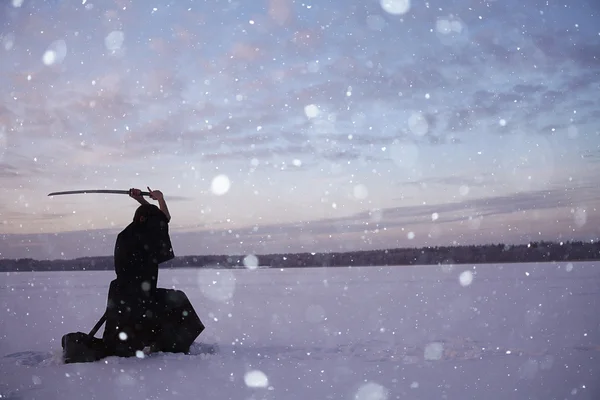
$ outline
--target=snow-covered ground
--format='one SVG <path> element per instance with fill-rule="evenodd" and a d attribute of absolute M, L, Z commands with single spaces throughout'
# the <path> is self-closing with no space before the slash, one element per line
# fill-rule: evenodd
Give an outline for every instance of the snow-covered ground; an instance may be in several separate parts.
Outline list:
<path fill-rule="evenodd" d="M 196 342 L 217 346 L 216 354 L 206 354 L 202 345 L 193 346 L 193 355 L 157 354 L 141 359 L 108 358 L 96 363 L 63 365 L 60 360 L 60 337 L 71 331 L 88 331 L 103 312 L 112 272 L 59 272 L 3 274 L 0 283 L 0 394 L 2 399 L 345 399 L 368 400 L 399 399 L 585 399 L 600 400 L 600 263 L 568 263 L 397 267 L 276 269 L 266 270 L 162 270 L 158 286 L 184 289 L 207 328 Z"/>

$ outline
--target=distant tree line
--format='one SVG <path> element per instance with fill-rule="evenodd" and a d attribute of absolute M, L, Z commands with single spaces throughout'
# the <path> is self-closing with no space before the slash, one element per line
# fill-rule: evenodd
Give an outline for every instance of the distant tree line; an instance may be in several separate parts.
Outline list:
<path fill-rule="evenodd" d="M 277 268 L 312 267 L 377 266 L 405 265 L 460 264 L 566 261 L 587 261 L 600 259 L 600 243 L 578 241 L 557 243 L 544 241 L 520 245 L 496 244 L 461 246 L 410 248 L 330 253 L 312 253 L 270 254 L 253 256 L 243 255 L 236 256 L 214 255 L 181 256 L 160 265 L 164 268 Z M 86 257 L 67 260 L 37 260 L 28 258 L 16 259 L 0 259 L 0 272 L 23 271 L 73 271 L 114 270 L 113 256 L 103 257 Z"/>

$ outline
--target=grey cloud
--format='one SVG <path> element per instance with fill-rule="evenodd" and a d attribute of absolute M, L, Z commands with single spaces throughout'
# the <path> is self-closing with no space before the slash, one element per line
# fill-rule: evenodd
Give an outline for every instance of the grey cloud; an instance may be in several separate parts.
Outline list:
<path fill-rule="evenodd" d="M 600 40 L 596 40 L 596 43 L 578 43 L 578 45 L 570 47 L 569 58 L 574 61 L 583 68 L 600 68 Z"/>
<path fill-rule="evenodd" d="M 451 113 L 448 119 L 447 124 L 447 128 L 452 131 L 465 131 L 472 128 L 474 126 L 475 116 L 475 111 L 470 108 L 461 108 L 463 109 L 458 109 Z"/>
<path fill-rule="evenodd" d="M 565 74 L 564 82 L 561 88 L 563 90 L 566 92 L 571 92 L 583 90 L 587 89 L 595 83 L 600 82 L 600 65 L 598 71 L 589 71 L 583 70 L 576 74 Z"/>
<path fill-rule="evenodd" d="M 550 125 L 546 125 L 542 127 L 539 131 L 539 133 L 544 134 L 550 135 L 555 134 L 556 131 L 562 130 L 566 130 L 569 126 L 566 124 L 552 124 Z"/>
<path fill-rule="evenodd" d="M 594 110 L 590 110 L 589 115 L 588 113 L 589 119 L 594 120 L 600 120 L 600 109 L 596 109 Z"/>
<path fill-rule="evenodd" d="M 513 87 L 513 91 L 519 94 L 526 95 L 528 95 L 542 92 L 543 91 L 547 90 L 547 89 L 545 85 L 537 84 L 518 84 L 514 86 Z"/>
<path fill-rule="evenodd" d="M 252 237 L 254 242 L 265 247 L 265 243 L 277 240 L 284 242 L 290 238 L 296 238 L 303 241 L 308 246 L 318 247 L 317 242 L 331 235 L 340 239 L 353 234 L 362 234 L 378 229 L 383 233 L 385 228 L 389 235 L 400 235 L 402 228 L 411 229 L 421 227 L 432 226 L 432 214 L 436 213 L 440 216 L 435 222 L 436 226 L 465 222 L 472 218 L 501 217 L 506 214 L 547 210 L 568 206 L 572 204 L 572 198 L 562 190 L 549 190 L 472 200 L 460 203 L 389 208 L 377 210 L 368 211 L 342 218 L 331 218 L 292 224 L 273 224 L 260 227 L 256 232 L 254 228 L 235 229 L 235 233 L 245 238 Z M 587 198 L 591 200 L 598 194 L 596 189 L 589 188 Z M 395 243 L 387 241 L 387 247 L 394 247 Z M 204 237 L 207 232 L 195 234 Z M 593 225 L 594 221 L 587 221 Z"/>
<path fill-rule="evenodd" d="M 575 206 L 573 196 L 567 191 L 563 189 L 553 189 L 530 192 L 525 192 L 502 196 L 474 199 L 467 199 L 460 202 L 432 205 L 424 205 L 386 209 L 381 210 L 381 215 L 383 215 L 382 226 L 398 226 L 430 220 L 433 213 L 437 213 L 440 217 L 439 222 L 457 221 L 456 213 L 466 213 L 457 220 L 466 220 L 470 216 L 486 216 L 507 214 L 519 211 L 530 211 Z M 580 202 L 584 199 L 594 202 L 600 193 L 600 189 L 593 187 L 579 188 L 578 192 L 583 192 L 584 197 L 578 197 L 576 201 Z M 364 213 L 353 217 L 349 220 L 369 220 L 369 213 Z"/>
<path fill-rule="evenodd" d="M 485 102 L 492 101 L 495 95 L 495 93 L 490 91 L 486 89 L 480 89 L 476 91 L 475 91 L 472 96 L 474 104 L 479 104 L 483 102 Z"/>
<path fill-rule="evenodd" d="M 0 161 L 0 178 L 14 178 L 18 177 L 23 178 L 31 178 L 38 177 L 44 174 L 44 168 L 33 160 L 33 157 L 29 158 L 15 154 L 9 150 L 3 157 L 4 161 Z"/>
<path fill-rule="evenodd" d="M 49 221 L 67 217 L 73 215 L 68 213 L 58 213 L 42 212 L 42 213 L 18 211 L 13 210 L 8 207 L 3 207 L 0 211 L 0 218 L 3 218 L 5 220 L 25 220 L 29 222 L 44 221 Z"/>
<path fill-rule="evenodd" d="M 362 132 L 358 132 L 360 133 L 354 134 L 351 141 L 361 146 L 372 146 L 376 145 L 381 146 L 387 146 L 392 144 L 396 140 L 409 138 L 407 137 L 411 136 L 404 132 L 400 132 L 396 135 L 391 135 L 387 136 L 383 135 L 375 135 Z"/>
<path fill-rule="evenodd" d="M 403 186 L 404 185 L 424 187 L 431 185 L 447 185 L 457 187 L 462 185 L 466 185 L 472 187 L 483 186 L 487 185 L 486 178 L 490 178 L 492 177 L 489 173 L 478 177 L 468 176 L 450 176 L 421 179 L 415 182 L 414 181 L 404 182 L 399 182 L 398 184 Z"/>
<path fill-rule="evenodd" d="M 21 176 L 21 175 L 18 168 L 12 165 L 5 163 L 0 163 L 0 178 L 12 178 Z"/>
<path fill-rule="evenodd" d="M 208 161 L 214 161 L 218 162 L 232 160 L 230 161 L 240 160 L 249 161 L 254 158 L 261 160 L 270 159 L 279 156 L 287 156 L 299 154 L 306 154 L 306 147 L 302 146 L 273 146 L 271 147 L 256 147 L 252 149 L 248 147 L 227 150 L 211 153 L 206 153 L 202 155 L 202 159 Z"/>
<path fill-rule="evenodd" d="M 597 104 L 597 102 L 592 99 L 582 99 L 580 98 L 576 100 L 575 105 L 576 109 L 594 108 Z"/>
<path fill-rule="evenodd" d="M 540 107 L 541 107 L 545 109 L 552 107 L 558 102 L 559 102 L 564 98 L 565 94 L 565 93 L 561 91 L 552 90 L 548 90 L 541 96 Z"/>
<path fill-rule="evenodd" d="M 323 158 L 328 161 L 339 162 L 339 161 L 354 160 L 361 158 L 361 154 L 357 151 L 347 150 L 337 151 L 328 151 L 321 154 Z"/>
<path fill-rule="evenodd" d="M 335 233 L 361 232 L 378 228 L 382 229 L 385 227 L 389 229 L 431 222 L 432 213 L 437 213 L 439 217 L 438 223 L 461 221 L 467 220 L 471 217 L 499 216 L 516 212 L 523 212 L 537 210 L 546 210 L 571 206 L 576 206 L 574 198 L 568 190 L 559 189 L 517 193 L 509 195 L 485 198 L 469 199 L 454 203 L 422 205 L 388 208 L 366 211 L 345 217 L 324 219 L 292 224 L 279 224 L 261 225 L 259 232 L 280 233 L 292 236 L 303 234 L 308 235 L 317 235 Z M 592 187 L 578 189 L 579 193 L 583 191 L 583 196 L 577 197 L 578 203 L 584 200 L 595 201 L 600 193 L 600 189 Z M 255 231 L 253 227 L 235 230 L 241 235 L 248 235 Z"/>
<path fill-rule="evenodd" d="M 596 149 L 592 150 L 588 150 L 581 156 L 592 161 L 596 162 L 600 162 L 600 150 Z"/>

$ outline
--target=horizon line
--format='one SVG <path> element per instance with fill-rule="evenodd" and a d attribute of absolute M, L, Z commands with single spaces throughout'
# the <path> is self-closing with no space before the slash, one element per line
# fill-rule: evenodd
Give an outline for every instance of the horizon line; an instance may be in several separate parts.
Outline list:
<path fill-rule="evenodd" d="M 559 241 L 545 240 L 516 243 L 491 242 L 483 244 L 467 244 L 445 245 L 432 245 L 408 247 L 394 247 L 363 250 L 335 251 L 326 251 L 312 252 L 308 251 L 302 252 L 285 252 L 245 254 L 195 254 L 176 256 L 172 259 L 160 264 L 167 263 L 177 258 L 198 257 L 232 257 L 232 258 L 249 256 L 262 257 L 284 255 L 305 255 L 309 254 L 313 256 L 319 255 L 338 254 L 367 253 L 372 253 L 399 250 L 419 250 L 441 248 L 487 247 L 500 246 L 508 247 L 529 246 L 536 244 L 547 244 L 563 246 L 569 244 L 577 243 L 588 244 L 599 244 L 600 240 L 591 239 L 587 240 L 573 240 Z M 0 257 L 0 262 L 5 261 L 31 260 L 36 261 L 60 262 L 81 260 L 99 258 L 111 258 L 115 255 L 100 255 L 98 256 L 86 256 L 62 259 L 58 258 L 52 259 L 41 259 L 28 257 L 14 258 L 4 258 Z"/>

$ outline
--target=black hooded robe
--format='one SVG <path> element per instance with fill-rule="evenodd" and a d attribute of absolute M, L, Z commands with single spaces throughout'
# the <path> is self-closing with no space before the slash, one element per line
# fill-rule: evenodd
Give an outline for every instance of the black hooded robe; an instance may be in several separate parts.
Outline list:
<path fill-rule="evenodd" d="M 109 290 L 106 315 L 107 319 L 103 337 L 109 353 L 120 356 L 134 356 L 137 351 L 153 344 L 156 339 L 160 325 L 160 309 L 157 305 L 158 264 L 174 258 L 174 256 L 168 230 L 168 219 L 155 205 L 142 205 L 136 212 L 136 219 L 119 234 L 116 241 L 114 253 L 115 270 L 117 278 L 111 282 Z M 139 215 L 146 217 L 140 222 Z"/>

